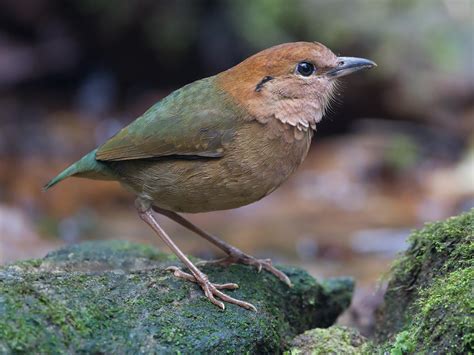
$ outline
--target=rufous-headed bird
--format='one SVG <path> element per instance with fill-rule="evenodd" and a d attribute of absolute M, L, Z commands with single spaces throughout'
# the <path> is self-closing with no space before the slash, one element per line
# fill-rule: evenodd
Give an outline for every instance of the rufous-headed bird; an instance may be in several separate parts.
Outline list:
<path fill-rule="evenodd" d="M 259 260 L 209 234 L 182 217 L 178 212 L 192 213 L 231 209 L 252 203 L 268 195 L 281 185 L 306 158 L 315 128 L 334 94 L 336 78 L 377 65 L 368 59 L 349 57 L 339 57 L 322 44 L 314 42 L 297 42 L 275 46 L 255 54 L 234 67 L 214 76 L 193 82 L 177 90 L 158 102 L 142 115 L 103 144 L 67 168 L 45 186 L 46 190 L 69 176 L 118 181 L 137 196 L 136 205 L 139 216 L 156 232 L 187 268 L 187 273 L 176 267 L 169 268 L 176 276 L 199 284 L 209 301 L 225 310 L 224 301 L 249 309 L 257 310 L 252 304 L 231 297 L 220 290 L 238 288 L 235 283 L 215 284 L 180 250 L 155 219 L 153 211 L 168 217 L 219 247 L 227 254 L 226 258 L 215 261 L 223 264 L 242 263 L 268 271 L 290 286 L 291 282 L 285 274 L 273 266 L 270 260 Z"/>

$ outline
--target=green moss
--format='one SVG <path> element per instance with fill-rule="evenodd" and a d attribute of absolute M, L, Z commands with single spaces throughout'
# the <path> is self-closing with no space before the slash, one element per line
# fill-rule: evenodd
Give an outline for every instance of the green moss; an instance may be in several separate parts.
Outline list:
<path fill-rule="evenodd" d="M 172 264 L 177 264 L 176 259 L 148 247 L 124 242 L 100 242 L 77 245 L 50 254 L 40 262 L 24 262 L 0 268 L 0 352 L 68 353 L 72 352 L 103 353 L 173 352 L 182 353 L 199 352 L 206 353 L 220 349 L 232 352 L 279 352 L 295 334 L 310 328 L 330 325 L 349 304 L 353 283 L 347 279 L 333 280 L 323 286 L 299 268 L 284 268 L 295 286 L 291 289 L 269 274 L 256 272 L 253 268 L 235 264 L 229 268 L 207 267 L 203 269 L 214 282 L 237 282 L 241 288 L 228 293 L 237 298 L 248 300 L 257 306 L 259 313 L 251 312 L 230 304 L 224 313 L 207 300 L 197 285 L 177 279 L 163 269 Z"/>
<path fill-rule="evenodd" d="M 425 289 L 420 292 L 420 298 L 415 302 L 420 312 L 414 317 L 416 327 L 413 327 L 411 335 L 420 351 L 428 351 L 434 348 L 443 353 L 462 353 L 468 349 L 474 349 L 474 319 L 471 317 L 474 312 L 474 303 L 472 294 L 474 278 L 474 268 L 468 268 L 454 271 L 445 277 L 437 278 L 431 287 Z"/>
<path fill-rule="evenodd" d="M 392 355 L 400 355 L 413 353 L 416 347 L 416 341 L 413 335 L 412 330 L 406 330 L 397 334 L 394 342 L 391 346 L 390 353 Z"/>
<path fill-rule="evenodd" d="M 322 354 L 345 354 L 349 355 L 354 354 L 361 354 L 366 353 L 367 346 L 366 339 L 359 334 L 356 330 L 340 326 L 333 326 L 326 329 L 312 329 L 296 337 L 292 342 L 292 348 L 284 354 L 290 355 L 307 354 L 317 355 Z"/>
<path fill-rule="evenodd" d="M 431 352 L 435 349 L 441 353 L 464 353 L 468 349 L 474 349 L 474 321 L 471 316 L 474 311 L 474 302 L 472 296 L 472 291 L 474 276 L 474 268 L 469 268 L 455 271 L 446 277 L 438 278 L 430 288 L 425 289 L 420 292 L 420 298 L 415 302 L 418 310 L 407 329 L 397 334 L 394 342 L 391 346 L 390 353 L 396 355 L 411 353 L 416 350 L 418 352 Z"/>
<path fill-rule="evenodd" d="M 392 277 L 385 298 L 385 303 L 378 326 L 377 339 L 384 349 L 396 354 L 416 352 L 465 353 L 473 349 L 474 324 L 472 317 L 474 306 L 472 295 L 474 281 L 474 209 L 459 216 L 450 218 L 444 222 L 428 224 L 424 229 L 414 232 L 409 239 L 410 246 L 406 253 L 394 264 Z"/>
<path fill-rule="evenodd" d="M 169 255 L 162 253 L 147 245 L 132 243 L 125 241 L 113 240 L 111 241 L 105 241 L 87 242 L 70 246 L 66 248 L 60 249 L 47 255 L 45 259 L 47 261 L 51 260 L 56 263 L 65 262 L 69 263 L 94 262 L 101 262 L 110 266 L 122 267 L 127 265 L 128 262 L 133 261 L 138 258 L 150 260 L 160 260 L 169 259 Z"/>
<path fill-rule="evenodd" d="M 438 272 L 446 273 L 458 268 L 471 265 L 471 259 L 474 249 L 473 243 L 474 239 L 474 209 L 469 212 L 456 217 L 452 217 L 445 221 L 441 222 L 427 224 L 423 229 L 413 232 L 408 241 L 411 246 L 407 253 L 397 261 L 394 267 L 394 271 L 398 277 L 412 277 L 413 273 L 417 271 L 427 264 L 431 267 L 436 268 Z"/>

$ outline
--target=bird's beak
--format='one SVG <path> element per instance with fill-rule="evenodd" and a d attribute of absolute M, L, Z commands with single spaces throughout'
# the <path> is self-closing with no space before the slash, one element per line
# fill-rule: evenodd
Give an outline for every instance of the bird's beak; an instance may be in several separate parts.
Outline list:
<path fill-rule="evenodd" d="M 326 76 L 331 79 L 333 79 L 348 75 L 360 70 L 365 69 L 369 69 L 377 66 L 375 62 L 367 59 L 354 57 L 338 57 L 337 63 L 336 67 L 326 72 Z"/>

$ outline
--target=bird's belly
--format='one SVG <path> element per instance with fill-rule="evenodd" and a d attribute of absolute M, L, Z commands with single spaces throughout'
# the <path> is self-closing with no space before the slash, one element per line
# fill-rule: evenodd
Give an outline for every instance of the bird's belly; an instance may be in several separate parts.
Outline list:
<path fill-rule="evenodd" d="M 121 181 L 140 196 L 151 200 L 159 207 L 173 211 L 195 213 L 236 208 L 257 201 L 270 193 L 283 183 L 300 164 L 306 156 L 311 139 L 311 133 L 303 138 L 290 143 L 279 139 L 274 139 L 262 146 L 259 141 L 252 144 L 238 144 L 223 157 L 218 159 L 145 161 L 130 162 L 129 166 L 120 174 L 124 177 Z M 127 175 L 127 171 L 134 172 Z"/>

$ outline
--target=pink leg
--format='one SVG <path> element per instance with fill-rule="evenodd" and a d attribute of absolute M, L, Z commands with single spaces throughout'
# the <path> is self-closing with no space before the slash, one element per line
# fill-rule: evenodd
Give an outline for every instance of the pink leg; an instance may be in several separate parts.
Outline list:
<path fill-rule="evenodd" d="M 201 229 L 177 213 L 159 208 L 160 207 L 152 206 L 153 210 L 158 213 L 164 215 L 207 240 L 222 250 L 228 255 L 225 258 L 213 261 L 200 262 L 199 264 L 220 264 L 227 265 L 235 263 L 240 263 L 257 267 L 259 272 L 263 269 L 273 274 L 289 286 L 292 286 L 290 279 L 281 271 L 273 267 L 271 260 L 267 259 L 262 260 L 246 254 L 237 248 L 230 245 L 225 242 Z"/>
<path fill-rule="evenodd" d="M 154 217 L 151 208 L 147 207 L 147 204 L 140 200 L 137 200 L 137 208 L 140 218 L 144 221 L 154 230 L 173 252 L 184 264 L 190 270 L 191 274 L 187 274 L 176 267 L 171 267 L 167 269 L 174 271 L 174 275 L 181 278 L 198 283 L 202 288 L 207 298 L 214 304 L 224 310 L 225 306 L 224 303 L 216 299 L 217 297 L 226 302 L 235 304 L 247 309 L 256 311 L 256 308 L 252 304 L 239 300 L 233 298 L 218 290 L 221 289 L 234 289 L 239 288 L 237 284 L 230 283 L 226 284 L 214 284 L 210 282 L 206 274 L 200 271 L 177 246 L 160 226 Z"/>

